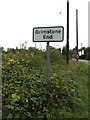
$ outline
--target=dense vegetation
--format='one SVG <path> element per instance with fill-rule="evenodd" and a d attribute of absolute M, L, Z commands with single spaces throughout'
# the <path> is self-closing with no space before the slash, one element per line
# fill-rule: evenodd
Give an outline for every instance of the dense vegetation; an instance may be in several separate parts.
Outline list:
<path fill-rule="evenodd" d="M 22 49 L 20 50 L 8 51 L 8 53 L 4 53 L 2 57 L 2 74 L 3 76 L 2 81 L 2 85 L 3 95 L 2 93 L 3 101 L 3 119 L 6 118 L 10 118 L 13 120 L 17 119 L 17 118 L 21 120 L 33 118 L 34 119 L 38 119 L 42 118 L 45 119 L 64 118 L 87 118 L 88 116 L 88 66 L 87 64 L 74 61 L 70 60 L 70 63 L 68 67 L 65 63 L 65 60 L 61 53 L 57 50 L 53 48 L 50 49 L 50 80 L 49 85 L 47 85 L 46 62 L 46 52 L 43 52 L 38 50 L 34 48 L 30 48 L 27 50 Z"/>
<path fill-rule="evenodd" d="M 85 48 L 85 47 L 80 48 L 82 49 L 78 49 L 78 51 L 80 54 L 83 50 L 84 54 L 80 55 L 79 56 L 80 59 L 90 60 L 90 47 Z M 76 53 L 76 48 L 73 48 L 73 50 L 70 49 L 69 51 L 69 55 L 70 57 L 74 57 L 75 59 Z M 66 56 L 66 46 L 63 46 L 62 53 L 62 55 Z"/>
<path fill-rule="evenodd" d="M 85 55 L 85 59 L 90 60 L 90 47 L 86 48 L 85 49 L 84 51 Z"/>

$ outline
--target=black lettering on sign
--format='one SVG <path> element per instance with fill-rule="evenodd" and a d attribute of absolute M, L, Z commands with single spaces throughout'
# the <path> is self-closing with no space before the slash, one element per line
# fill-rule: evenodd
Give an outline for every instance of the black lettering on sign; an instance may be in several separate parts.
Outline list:
<path fill-rule="evenodd" d="M 43 39 L 53 39 L 53 35 L 47 36 L 48 35 L 43 35 Z"/>

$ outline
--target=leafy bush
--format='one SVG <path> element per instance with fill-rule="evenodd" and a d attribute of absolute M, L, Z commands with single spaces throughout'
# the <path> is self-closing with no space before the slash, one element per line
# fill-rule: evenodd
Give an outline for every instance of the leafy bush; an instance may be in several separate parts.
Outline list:
<path fill-rule="evenodd" d="M 51 48 L 50 51 L 50 62 L 53 63 L 58 63 L 56 64 L 64 63 L 64 59 L 60 52 L 57 50 L 53 48 Z"/>
<path fill-rule="evenodd" d="M 79 59 L 85 59 L 85 55 L 81 55 L 80 57 L 79 55 Z"/>
<path fill-rule="evenodd" d="M 90 60 L 90 47 L 88 47 L 84 49 L 85 59 Z"/>
<path fill-rule="evenodd" d="M 80 100 L 80 98 L 78 98 L 78 93 L 74 85 L 72 78 L 67 79 L 67 77 L 60 77 L 60 75 L 56 73 L 50 73 L 51 75 L 49 85 L 47 88 L 46 73 L 45 75 L 46 72 L 44 68 L 42 67 L 45 67 L 45 61 L 44 57 L 41 56 L 43 55 L 38 56 L 36 55 L 35 57 L 34 53 L 31 53 L 30 55 L 22 53 L 21 51 L 21 53 L 17 51 L 16 54 L 10 55 L 12 54 L 7 55 L 3 55 L 3 64 L 2 71 L 3 77 L 2 81 L 3 85 L 2 84 L 3 96 L 3 118 L 9 118 L 13 119 L 13 120 L 18 118 L 22 120 L 23 119 L 38 118 L 36 119 L 42 118 L 46 118 L 51 119 L 56 117 L 56 110 L 59 110 L 61 118 L 63 115 L 64 117 L 64 112 L 72 112 L 78 107 Z M 50 53 L 50 58 L 52 63 L 60 63 L 61 60 L 63 62 L 64 60 L 57 50 L 53 49 L 52 49 Z"/>

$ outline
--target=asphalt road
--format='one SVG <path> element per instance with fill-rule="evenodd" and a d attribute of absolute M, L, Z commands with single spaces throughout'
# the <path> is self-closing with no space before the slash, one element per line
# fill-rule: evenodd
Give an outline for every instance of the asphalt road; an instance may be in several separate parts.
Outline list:
<path fill-rule="evenodd" d="M 85 60 L 79 59 L 79 61 L 88 63 L 90 66 L 90 60 Z"/>
<path fill-rule="evenodd" d="M 84 62 L 90 65 L 90 60 L 86 60 L 80 59 L 78 61 Z M 74 58 L 71 59 L 76 61 L 76 59 L 72 59 Z"/>

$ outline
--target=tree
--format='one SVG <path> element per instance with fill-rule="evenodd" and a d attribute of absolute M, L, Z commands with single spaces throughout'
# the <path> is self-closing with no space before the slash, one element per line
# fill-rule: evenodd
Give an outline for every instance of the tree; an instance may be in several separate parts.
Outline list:
<path fill-rule="evenodd" d="M 0 51 L 4 51 L 4 47 L 1 47 L 0 45 Z"/>
<path fill-rule="evenodd" d="M 15 53 L 15 49 L 13 48 L 7 48 L 7 52 L 10 53 Z"/>
<path fill-rule="evenodd" d="M 70 48 L 69 53 L 70 57 L 72 57 L 73 56 L 74 50 L 71 50 Z"/>
<path fill-rule="evenodd" d="M 90 60 L 90 47 L 88 47 L 84 49 L 85 59 Z"/>
<path fill-rule="evenodd" d="M 61 48 L 57 49 L 60 51 L 58 52 L 61 52 Z"/>
<path fill-rule="evenodd" d="M 63 46 L 62 53 L 62 55 L 66 55 L 66 46 Z"/>

